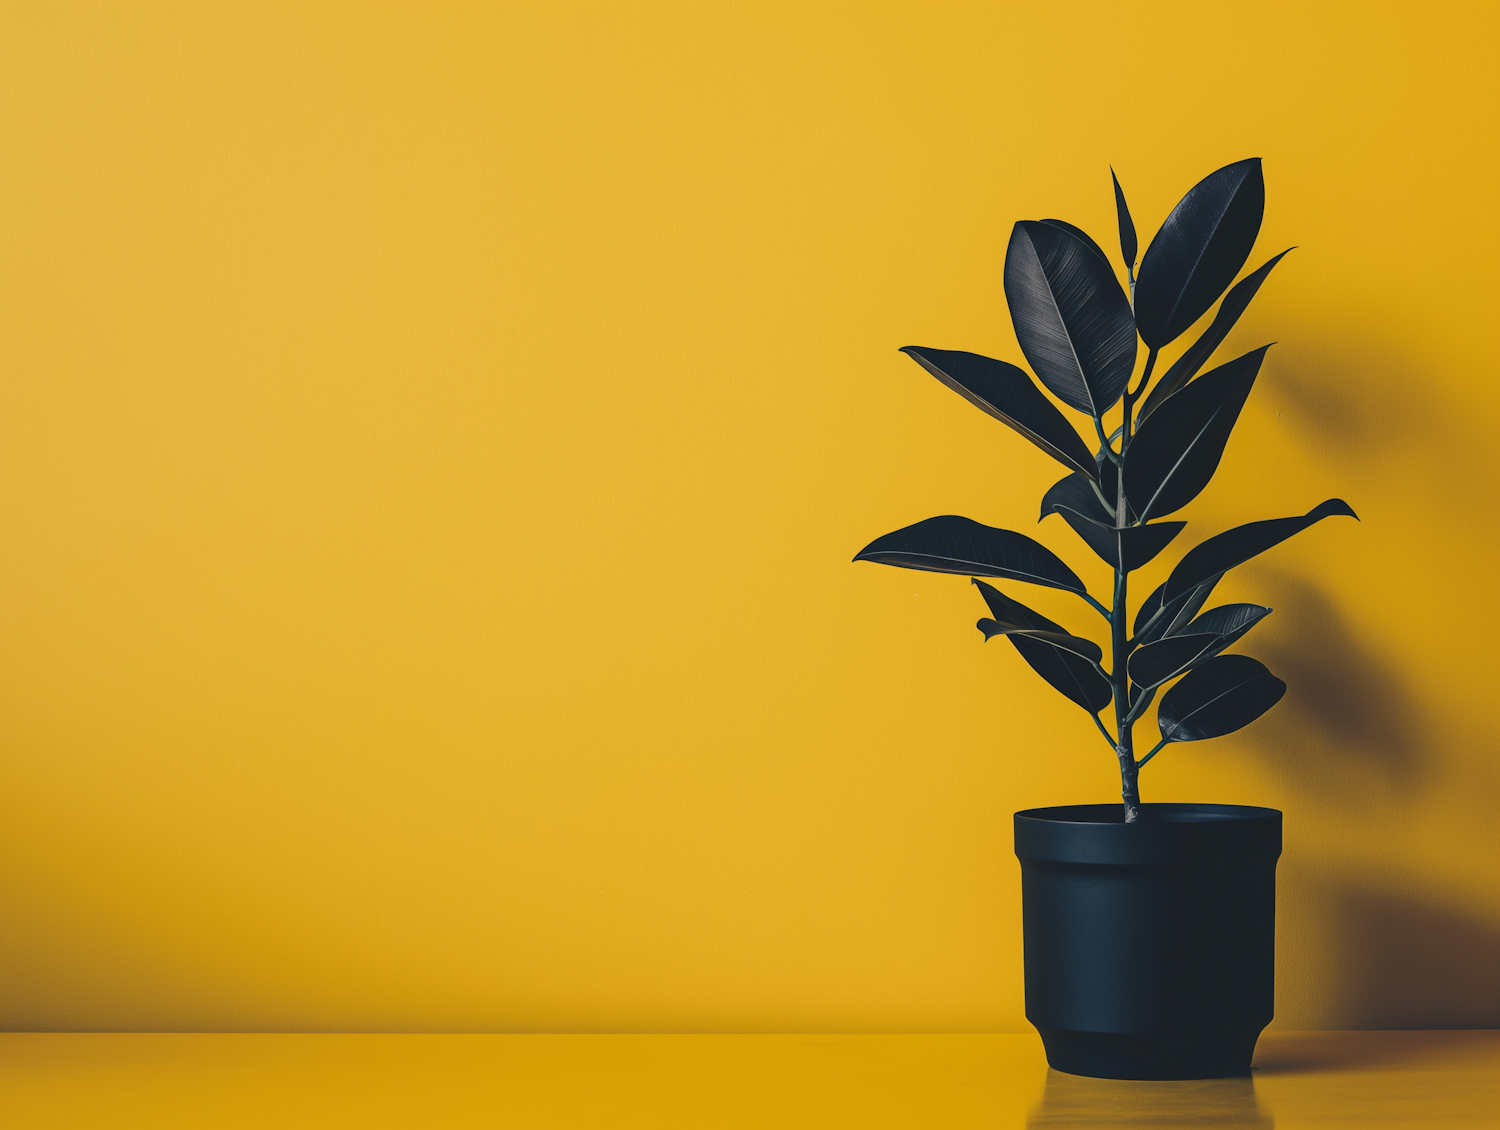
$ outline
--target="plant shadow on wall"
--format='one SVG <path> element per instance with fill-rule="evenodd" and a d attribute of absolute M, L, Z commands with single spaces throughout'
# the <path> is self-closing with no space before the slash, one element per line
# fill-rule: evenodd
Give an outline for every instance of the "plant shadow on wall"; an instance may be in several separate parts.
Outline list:
<path fill-rule="evenodd" d="M 1260 730 L 1247 733 L 1248 742 L 1279 774 L 1324 804 L 1361 805 L 1375 793 L 1409 796 L 1421 787 L 1431 768 L 1431 757 L 1422 742 L 1424 712 L 1397 672 L 1377 652 L 1360 641 L 1333 599 L 1316 585 L 1293 575 L 1263 568 L 1253 573 L 1255 586 L 1279 612 L 1284 612 L 1257 643 L 1257 652 L 1276 669 L 1286 673 L 1289 689 L 1279 713 L 1266 717 Z"/>
<path fill-rule="evenodd" d="M 1435 786 L 1441 769 L 1443 733 L 1461 733 L 1465 744 L 1487 746 L 1486 763 L 1500 762 L 1500 750 L 1477 714 L 1464 725 L 1443 727 L 1382 652 L 1363 640 L 1330 594 L 1308 579 L 1263 566 L 1253 569 L 1254 585 L 1279 612 L 1257 642 L 1257 651 L 1290 685 L 1280 710 L 1246 733 L 1246 746 L 1314 805 L 1389 828 L 1389 814 L 1417 803 Z M 1342 1025 L 1355 1028 L 1468 1028 L 1500 1026 L 1500 930 L 1450 906 L 1392 893 L 1342 877 L 1328 879 L 1321 899 L 1340 957 L 1332 1001 Z M 1409 389 L 1431 386 L 1430 375 L 1352 334 L 1323 348 L 1294 345 L 1267 378 L 1267 392 L 1284 411 L 1284 423 L 1301 429 L 1364 482 L 1406 480 L 1447 499 L 1446 514 L 1483 512 L 1479 489 L 1488 481 L 1472 455 L 1485 445 L 1461 442 L 1468 429 L 1428 398 L 1409 396 Z M 1500 808 L 1499 776 L 1471 774 L 1463 782 L 1480 812 Z"/>

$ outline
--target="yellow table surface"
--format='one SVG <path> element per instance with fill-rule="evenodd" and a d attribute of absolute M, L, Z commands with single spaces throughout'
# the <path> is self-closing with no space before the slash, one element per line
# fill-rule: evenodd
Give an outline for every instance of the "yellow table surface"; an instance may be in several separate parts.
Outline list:
<path fill-rule="evenodd" d="M 1279 1127 L 1500 1127 L 1500 1031 L 1272 1033 L 1262 1037 L 1252 1078 L 1169 1083 L 1103 1081 L 1049 1072 L 1035 1035 L 550 1035 L 0 1034 L 0 1125 L 9 1130 L 55 1127 L 677 1127 Z"/>

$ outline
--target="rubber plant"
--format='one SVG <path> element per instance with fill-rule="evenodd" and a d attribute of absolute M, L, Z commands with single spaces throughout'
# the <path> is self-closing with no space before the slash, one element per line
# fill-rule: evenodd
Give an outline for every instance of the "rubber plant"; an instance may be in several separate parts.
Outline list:
<path fill-rule="evenodd" d="M 902 350 L 945 385 L 1061 463 L 1069 473 L 1043 494 L 1040 521 L 1055 513 L 1114 571 L 1112 602 L 1101 603 L 1062 559 L 1030 537 L 953 515 L 930 518 L 875 539 L 854 560 L 972 577 L 991 613 L 976 625 L 987 640 L 1003 634 L 1041 677 L 1091 716 L 1119 760 L 1125 821 L 1142 819 L 1138 771 L 1168 744 L 1228 735 L 1255 720 L 1283 697 L 1286 684 L 1251 656 L 1223 653 L 1272 611 L 1248 602 L 1202 609 L 1224 573 L 1330 515 L 1356 516 L 1345 501 L 1330 498 L 1300 516 L 1250 522 L 1209 538 L 1191 549 L 1129 619 L 1129 575 L 1161 554 L 1186 523 L 1169 519 L 1208 486 L 1270 346 L 1265 345 L 1199 374 L 1286 251 L 1275 255 L 1226 291 L 1251 254 L 1265 210 L 1261 160 L 1248 159 L 1220 168 L 1195 185 L 1172 210 L 1137 265 L 1137 234 L 1118 180 L 1112 176 L 1128 296 L 1102 248 L 1080 228 L 1058 219 L 1017 222 L 1004 259 L 1004 289 L 1019 347 L 1043 387 L 1092 422 L 1095 451 L 1021 367 L 974 353 L 910 346 Z M 1074 592 L 1102 615 L 1110 628 L 1110 666 L 1100 646 L 1052 621 L 981 578 L 1022 582 Z M 1160 691 L 1158 744 L 1137 760 L 1132 730 Z M 1152 383 L 1166 351 L 1224 295 L 1210 323 Z M 1113 733 L 1099 716 L 1113 706 Z M 1146 349 L 1139 379 L 1132 385 L 1140 350 Z"/>

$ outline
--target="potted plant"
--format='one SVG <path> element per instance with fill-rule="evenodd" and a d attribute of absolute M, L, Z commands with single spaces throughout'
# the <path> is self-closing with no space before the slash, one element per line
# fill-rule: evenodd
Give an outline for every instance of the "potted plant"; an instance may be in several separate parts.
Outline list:
<path fill-rule="evenodd" d="M 1022 368 L 969 352 L 907 346 L 903 351 L 949 388 L 1031 441 L 1069 471 L 1042 498 L 1040 520 L 1055 513 L 1115 572 L 1111 601 L 1097 600 L 1068 565 L 1033 538 L 950 514 L 918 522 L 872 541 L 854 560 L 970 576 L 991 613 L 977 624 L 986 641 L 1004 635 L 1041 678 L 1088 713 L 1119 762 L 1122 802 L 1035 809 L 1015 813 L 1015 845 L 1022 868 L 1027 1018 L 1039 1029 L 1052 1067 L 1077 1074 L 1122 1078 L 1199 1078 L 1243 1074 L 1273 1009 L 1274 869 L 1282 845 L 1280 811 L 1220 804 L 1144 804 L 1138 773 L 1168 745 L 1222 736 L 1250 724 L 1280 699 L 1286 686 L 1259 661 L 1227 650 L 1272 610 L 1252 603 L 1203 608 L 1224 573 L 1330 515 L 1356 515 L 1341 499 L 1326 500 L 1302 515 L 1252 522 L 1212 536 L 1192 548 L 1130 616 L 1129 576 L 1172 543 L 1186 523 L 1169 519 L 1207 487 L 1256 378 L 1268 345 L 1199 373 L 1286 251 L 1274 256 L 1227 291 L 1252 251 L 1264 211 L 1264 181 L 1258 158 L 1227 165 L 1197 183 L 1172 210 L 1136 267 L 1137 237 L 1118 178 L 1113 182 L 1128 297 L 1102 249 L 1082 230 L 1061 220 L 1020 221 L 1013 229 L 1004 264 L 1004 290 L 1020 349 L 1045 389 L 1093 423 L 1094 451 Z M 1025 582 L 1075 593 L 1107 624 L 1109 651 L 1043 616 L 994 585 L 992 580 Z M 1161 354 L 1223 296 L 1208 327 L 1157 376 Z M 1132 731 L 1158 697 L 1159 742 L 1138 759 Z M 1138 338 L 1147 351 L 1137 380 Z"/>

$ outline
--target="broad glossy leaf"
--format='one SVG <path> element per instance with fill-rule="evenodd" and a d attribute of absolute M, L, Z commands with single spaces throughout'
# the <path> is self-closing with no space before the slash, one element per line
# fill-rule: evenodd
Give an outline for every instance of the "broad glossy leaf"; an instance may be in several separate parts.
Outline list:
<path fill-rule="evenodd" d="M 1193 619 L 1206 601 L 1222 574 L 1211 578 L 1195 588 L 1175 598 L 1163 608 L 1162 597 L 1166 587 L 1164 583 L 1156 588 L 1139 609 L 1134 624 L 1134 643 L 1139 647 L 1182 630 Z"/>
<path fill-rule="evenodd" d="M 1272 610 L 1268 607 L 1250 604 L 1219 606 L 1197 618 L 1180 633 L 1141 647 L 1131 655 L 1127 665 L 1132 682 L 1144 687 L 1156 686 L 1199 665 L 1234 643 Z"/>
<path fill-rule="evenodd" d="M 945 385 L 991 416 L 1014 429 L 1048 454 L 1070 468 L 1092 477 L 1096 473 L 1093 455 L 1068 420 L 1036 386 L 1025 371 L 1006 362 L 972 353 L 908 346 L 901 349 Z"/>
<path fill-rule="evenodd" d="M 1008 637 L 1026 662 L 1055 689 L 1092 714 L 1096 714 L 1111 702 L 1112 690 L 1108 681 L 1093 664 L 1080 655 L 1036 635 L 1007 633 Z M 978 586 L 995 620 L 981 620 L 978 625 L 988 641 L 992 634 L 985 625 L 1001 622 L 1026 625 L 1033 632 L 1056 634 L 1070 640 L 1077 639 L 1068 634 L 1057 624 L 989 585 L 976 579 L 972 582 Z"/>
<path fill-rule="evenodd" d="M 1166 603 L 1265 551 L 1327 517 L 1338 515 L 1358 517 L 1343 499 L 1329 499 L 1315 507 L 1303 516 L 1267 520 L 1245 524 L 1212 537 L 1190 550 L 1173 570 L 1164 585 L 1162 601 Z"/>
<path fill-rule="evenodd" d="M 853 561 L 869 561 L 917 570 L 1019 580 L 1082 594 L 1086 591 L 1084 584 L 1062 560 L 1035 540 L 1011 531 L 986 526 L 967 518 L 949 515 L 924 520 L 876 539 L 857 554 Z"/>
<path fill-rule="evenodd" d="M 1166 522 L 1120 529 L 1095 520 L 1065 506 L 1057 506 L 1058 512 L 1084 541 L 1111 567 L 1129 572 L 1147 563 L 1165 548 L 1185 526 L 1185 522 Z"/>
<path fill-rule="evenodd" d="M 1018 342 L 1040 381 L 1064 403 L 1089 415 L 1100 416 L 1119 399 L 1133 371 L 1137 342 L 1129 303 L 1111 269 L 1094 245 L 1055 223 L 1021 221 L 1015 225 L 1006 256 L 1004 287 Z"/>
<path fill-rule="evenodd" d="M 1198 633 L 1226 635 L 1232 637 L 1231 642 L 1240 638 L 1253 626 L 1274 610 L 1269 607 L 1246 602 L 1218 606 L 1203 613 L 1195 618 L 1183 629 L 1183 633 Z"/>
<path fill-rule="evenodd" d="M 1113 511 L 1105 506 L 1096 485 L 1091 479 L 1075 472 L 1056 483 L 1047 491 L 1041 502 L 1039 521 L 1054 512 L 1055 506 L 1066 506 L 1096 520 L 1112 526 L 1115 520 Z"/>
<path fill-rule="evenodd" d="M 1054 226 L 1069 232 L 1087 245 L 1108 268 L 1109 264 L 1107 256 L 1095 241 L 1082 229 L 1068 222 L 1053 218 L 1040 220 L 1040 223 Z"/>
<path fill-rule="evenodd" d="M 1121 247 L 1123 260 L 1129 269 L 1134 267 L 1137 256 L 1137 236 L 1124 194 L 1117 177 L 1111 166 L 1111 173 L 1117 210 L 1117 215 Z"/>
<path fill-rule="evenodd" d="M 1192 325 L 1223 293 L 1248 258 L 1259 230 L 1264 208 L 1264 182 L 1259 158 L 1237 162 L 1214 172 L 1190 189 L 1164 222 L 1142 258 L 1135 293 L 1135 315 L 1142 340 L 1152 348 L 1164 347 Z"/>
<path fill-rule="evenodd" d="M 1168 370 L 1152 389 L 1137 413 L 1137 427 L 1165 400 L 1193 378 L 1233 327 L 1271 270 L 1291 249 L 1274 257 L 1233 287 L 1225 297 L 1211 324 Z"/>
<path fill-rule="evenodd" d="M 1255 381 L 1268 346 L 1262 347 L 1212 370 L 1168 400 L 1133 439 L 1126 453 L 1124 470 L 1127 495 L 1135 509 L 1145 517 L 1163 516 L 1184 507 L 1207 486 L 1218 466 L 1230 434 Z"/>
<path fill-rule="evenodd" d="M 1097 714 L 1112 702 L 1112 690 L 1108 681 L 1098 670 L 1081 659 L 1035 639 L 1025 636 L 1009 636 L 1012 644 L 1025 661 L 1055 689 L 1090 713 Z"/>
<path fill-rule="evenodd" d="M 1278 702 L 1285 693 L 1286 684 L 1255 659 L 1241 655 L 1219 655 L 1193 670 L 1163 695 L 1158 711 L 1159 726 L 1163 739 L 1169 742 L 1197 741 L 1225 735 L 1248 725 Z"/>

